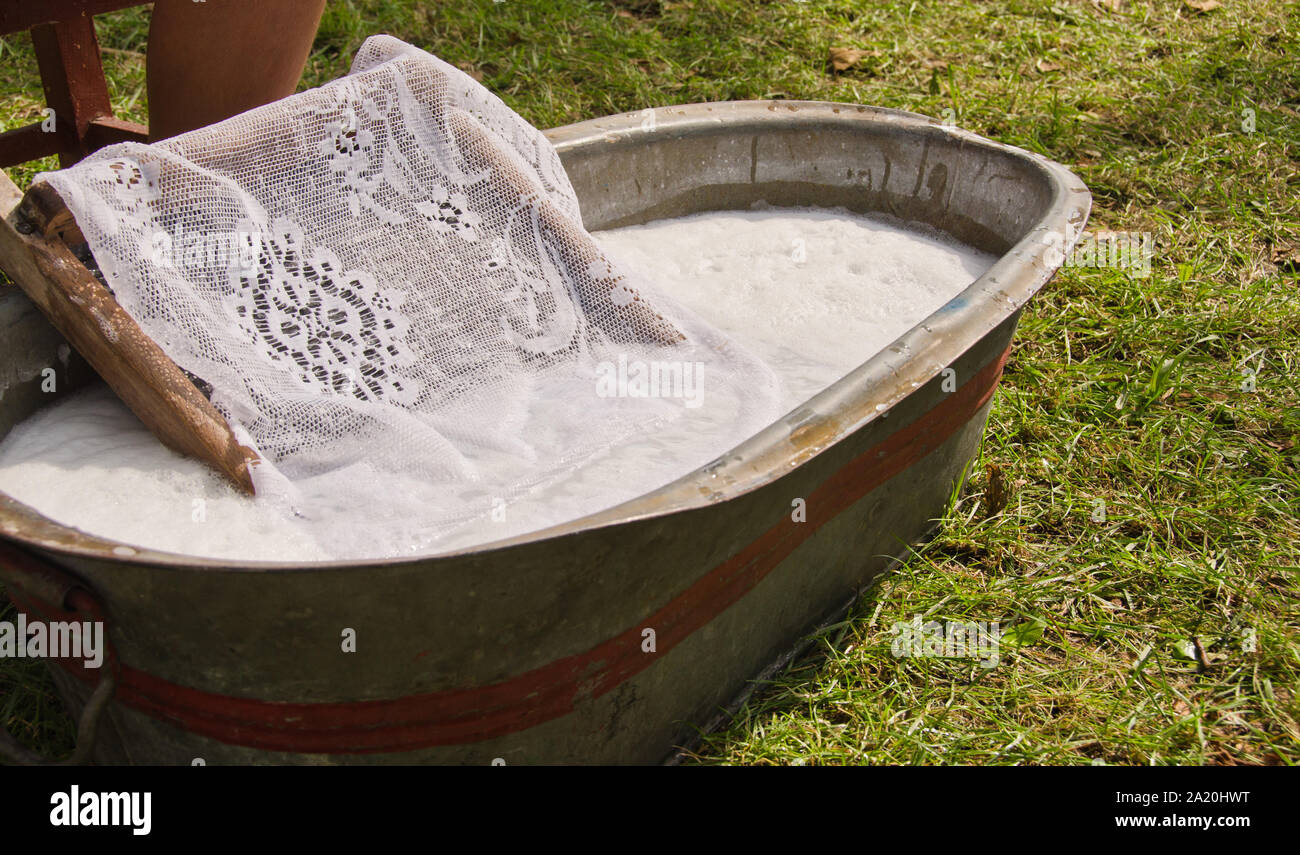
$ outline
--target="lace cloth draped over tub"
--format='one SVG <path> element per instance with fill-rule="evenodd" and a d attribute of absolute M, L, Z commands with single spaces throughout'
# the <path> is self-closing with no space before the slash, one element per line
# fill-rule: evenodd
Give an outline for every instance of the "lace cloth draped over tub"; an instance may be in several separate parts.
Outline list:
<path fill-rule="evenodd" d="M 729 414 L 715 453 L 720 453 L 777 417 L 775 379 L 766 367 L 597 249 L 582 225 L 577 199 L 556 153 L 545 137 L 464 73 L 397 39 L 377 35 L 363 45 L 347 77 L 162 143 L 112 145 L 68 170 L 44 174 L 74 213 L 107 282 L 126 311 L 180 367 L 201 380 L 236 434 L 265 459 L 254 478 L 260 496 L 318 526 L 324 546 L 338 554 L 401 554 L 436 549 L 444 534 L 578 468 L 598 454 L 685 414 L 680 398 L 597 395 L 600 366 L 621 359 L 704 365 L 704 404 Z M 555 511 L 587 513 L 646 491 L 681 473 L 646 472 Z M 527 527 L 561 521 L 533 518 Z"/>

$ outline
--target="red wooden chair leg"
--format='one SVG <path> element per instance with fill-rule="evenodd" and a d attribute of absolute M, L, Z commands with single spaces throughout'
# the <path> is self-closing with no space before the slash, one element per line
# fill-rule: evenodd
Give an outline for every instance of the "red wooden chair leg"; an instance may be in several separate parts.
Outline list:
<path fill-rule="evenodd" d="M 143 126 L 118 119 L 113 115 L 94 27 L 91 5 L 112 8 L 136 4 L 108 2 L 99 4 L 69 3 L 65 7 L 48 8 L 47 15 L 59 17 L 52 21 L 32 22 L 30 29 L 47 104 L 54 114 L 40 122 L 0 134 L 0 166 L 6 166 L 57 153 L 63 166 L 69 166 L 100 147 L 124 140 L 147 140 L 147 129 Z M 0 6 L 0 13 L 10 18 L 21 13 L 11 4 Z M 25 22 L 7 19 L 1 22 L 5 29 Z M 36 15 L 26 9 L 21 14 Z"/>

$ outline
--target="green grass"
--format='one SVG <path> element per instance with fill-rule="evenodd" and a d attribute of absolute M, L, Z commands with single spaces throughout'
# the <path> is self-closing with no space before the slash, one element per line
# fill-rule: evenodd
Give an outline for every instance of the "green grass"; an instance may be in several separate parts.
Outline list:
<path fill-rule="evenodd" d="M 1123 270 L 1066 268 L 1027 309 L 972 478 L 950 506 L 935 538 L 876 586 L 845 621 L 819 636 L 811 652 L 755 695 L 726 730 L 707 738 L 697 757 L 703 763 L 811 763 L 1294 764 L 1300 760 L 1300 382 L 1300 205 L 1300 5 L 1272 0 L 1230 0 L 1207 14 L 1170 0 L 1095 5 L 1087 0 L 955 2 L 552 0 L 459 3 L 345 2 L 331 2 L 304 79 L 311 86 L 341 74 L 366 34 L 389 31 L 473 72 L 526 118 L 542 127 L 648 106 L 721 99 L 804 98 L 875 104 L 941 116 L 949 109 L 962 127 L 1070 164 L 1094 192 L 1093 228 L 1153 232 L 1158 243 L 1150 277 L 1136 279 Z M 915 615 L 1042 626 L 987 671 L 967 660 L 894 658 L 890 627 Z M 32 743 L 54 750 L 70 747 L 71 731 L 38 664 L 0 667 L 0 719 Z M 128 117 L 143 121 L 143 12 L 101 18 L 114 101 Z M 10 128 L 39 114 L 39 89 L 26 40 L 9 39 L 0 58 L 0 123 Z M 834 45 L 869 51 L 857 68 L 831 75 L 826 57 Z M 990 479 L 1002 482 L 1005 500 L 990 508 Z M 1182 650 L 1195 639 L 1205 656 L 1188 660 Z M 1246 109 L 1254 110 L 1254 132 L 1242 130 Z M 1105 522 L 1092 519 L 1098 500 L 1106 502 Z M 1255 371 L 1255 389 L 1243 385 L 1245 368 Z M 22 183 L 34 170 L 9 171 Z"/>

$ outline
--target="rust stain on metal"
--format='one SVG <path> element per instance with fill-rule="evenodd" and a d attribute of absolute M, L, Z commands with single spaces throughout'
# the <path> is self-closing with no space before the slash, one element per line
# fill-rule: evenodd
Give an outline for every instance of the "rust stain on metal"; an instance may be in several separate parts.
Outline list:
<path fill-rule="evenodd" d="M 813 457 L 822 450 L 830 446 L 841 437 L 843 425 L 839 419 L 829 416 L 823 416 L 815 420 L 803 424 L 791 431 L 789 440 L 794 449 L 790 459 L 791 465 L 797 465 Z"/>

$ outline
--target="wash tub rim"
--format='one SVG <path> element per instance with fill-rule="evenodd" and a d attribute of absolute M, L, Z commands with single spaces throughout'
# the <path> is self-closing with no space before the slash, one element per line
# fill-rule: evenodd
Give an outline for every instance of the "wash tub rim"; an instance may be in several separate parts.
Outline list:
<path fill-rule="evenodd" d="M 664 135 L 731 133 L 750 125 L 760 132 L 778 120 L 785 127 L 862 124 L 918 134 L 920 141 L 966 144 L 1022 162 L 1047 183 L 1049 201 L 1030 229 L 970 285 L 859 366 L 744 441 L 675 481 L 606 509 L 542 529 L 451 551 L 379 558 L 296 562 L 203 557 L 170 552 L 116 541 L 56 522 L 0 490 L 0 534 L 10 541 L 65 556 L 136 565 L 229 572 L 293 573 L 401 565 L 488 554 L 527 544 L 575 536 L 593 530 L 693 510 L 745 495 L 792 472 L 875 419 L 887 416 L 894 406 L 932 379 L 1003 322 L 1015 315 L 1061 266 L 1048 260 L 1049 252 L 1067 251 L 1083 232 L 1092 199 L 1083 181 L 1062 165 L 1036 153 L 988 139 L 920 114 L 896 109 L 827 101 L 764 100 L 707 102 L 654 108 L 655 123 L 645 129 L 643 110 L 600 117 L 544 131 L 560 153 L 594 144 L 632 145 Z M 793 432 L 829 426 L 822 442 L 800 447 L 790 440 Z"/>

